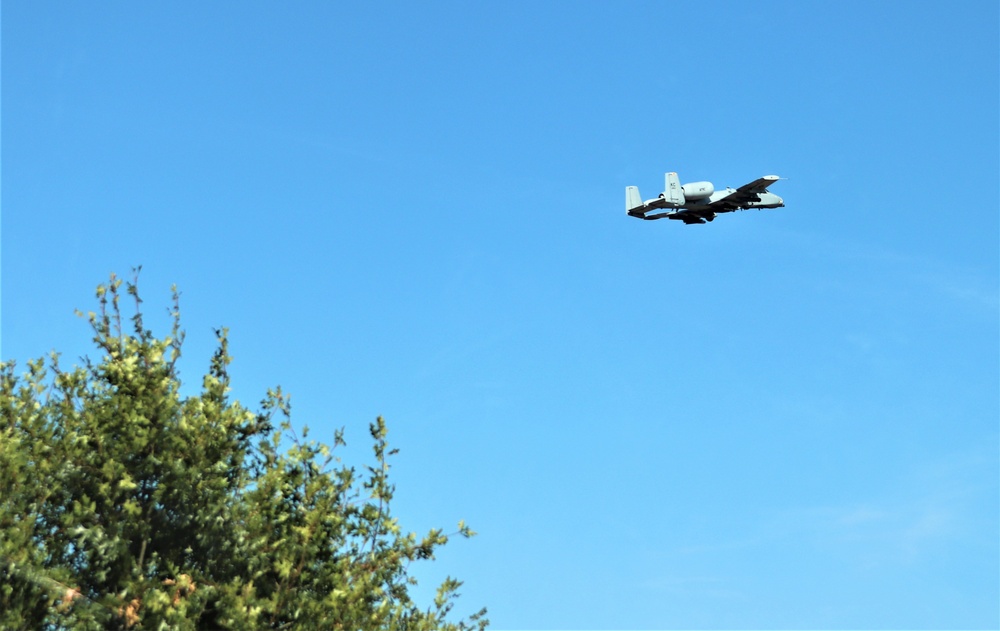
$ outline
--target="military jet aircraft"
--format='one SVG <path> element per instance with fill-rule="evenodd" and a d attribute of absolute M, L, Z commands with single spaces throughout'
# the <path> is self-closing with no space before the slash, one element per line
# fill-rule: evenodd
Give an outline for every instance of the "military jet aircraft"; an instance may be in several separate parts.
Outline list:
<path fill-rule="evenodd" d="M 665 191 L 654 199 L 642 201 L 637 186 L 626 186 L 626 211 L 628 215 L 646 220 L 653 220 L 665 218 L 682 221 L 686 224 L 702 224 L 714 220 L 718 213 L 749 209 L 777 208 L 785 206 L 782 198 L 768 191 L 768 187 L 781 178 L 774 175 L 767 175 L 737 189 L 727 187 L 723 190 L 716 191 L 712 183 L 705 181 L 681 185 L 677 173 L 669 172 L 665 174 Z M 653 214 L 648 214 L 658 208 L 666 211 Z"/>

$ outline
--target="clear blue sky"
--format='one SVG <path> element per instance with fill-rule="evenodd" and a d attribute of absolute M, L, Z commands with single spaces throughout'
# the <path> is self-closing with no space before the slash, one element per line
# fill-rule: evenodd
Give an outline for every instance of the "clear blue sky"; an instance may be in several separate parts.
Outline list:
<path fill-rule="evenodd" d="M 10 2 L 2 9 L 2 358 L 24 360 L 58 348 L 68 362 L 89 352 L 89 329 L 72 311 L 93 308 L 95 285 L 140 263 L 144 304 L 164 335 L 170 284 L 179 285 L 188 339 L 181 373 L 193 391 L 207 367 L 216 326 L 230 326 L 236 398 L 252 406 L 278 383 L 293 396 L 294 420 L 323 439 L 345 426 L 351 462 L 363 462 L 369 420 L 384 414 L 396 448 L 397 513 L 405 529 L 421 531 L 466 519 L 481 536 L 452 542 L 434 564 L 412 568 L 427 586 L 451 573 L 466 581 L 458 609 L 467 614 L 486 604 L 498 629 L 837 628 L 996 628 L 1000 623 L 1000 392 L 998 300 L 998 9 L 996 1 L 906 2 L 99 3 Z M 622 190 L 633 183 L 653 198 L 666 171 L 731 187 L 774 172 L 786 209 L 728 214 L 703 227 L 627 218 Z"/>

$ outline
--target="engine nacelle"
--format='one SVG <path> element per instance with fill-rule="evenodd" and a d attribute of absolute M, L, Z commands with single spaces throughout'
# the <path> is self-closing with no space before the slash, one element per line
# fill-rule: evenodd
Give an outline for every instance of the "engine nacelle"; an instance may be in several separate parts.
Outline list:
<path fill-rule="evenodd" d="M 711 182 L 704 181 L 698 182 L 684 184 L 682 188 L 685 197 L 689 200 L 697 200 L 706 198 L 710 196 L 714 193 L 714 187 Z"/>

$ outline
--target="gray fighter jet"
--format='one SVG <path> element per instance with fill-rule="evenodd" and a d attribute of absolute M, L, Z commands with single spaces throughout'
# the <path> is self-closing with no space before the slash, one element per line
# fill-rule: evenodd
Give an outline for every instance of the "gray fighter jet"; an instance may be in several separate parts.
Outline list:
<path fill-rule="evenodd" d="M 626 186 L 626 211 L 628 215 L 646 220 L 653 220 L 665 218 L 682 221 L 687 224 L 701 224 L 712 221 L 718 213 L 750 209 L 778 208 L 784 206 L 782 198 L 768 191 L 768 187 L 781 178 L 774 175 L 765 176 L 736 189 L 728 188 L 716 191 L 712 183 L 704 181 L 681 185 L 677 173 L 669 172 L 665 174 L 665 191 L 654 199 L 642 201 L 637 186 Z M 664 212 L 649 214 L 649 212 L 664 208 Z"/>

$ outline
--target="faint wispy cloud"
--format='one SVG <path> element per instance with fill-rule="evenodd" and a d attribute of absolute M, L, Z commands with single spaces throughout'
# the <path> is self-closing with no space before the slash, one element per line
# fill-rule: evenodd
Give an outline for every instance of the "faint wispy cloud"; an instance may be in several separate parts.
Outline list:
<path fill-rule="evenodd" d="M 688 597 L 696 595 L 704 598 L 733 601 L 746 601 L 750 598 L 745 592 L 732 586 L 731 582 L 725 578 L 710 576 L 666 576 L 646 580 L 641 582 L 639 588 L 661 594 L 682 597 Z"/>
<path fill-rule="evenodd" d="M 997 456 L 995 437 L 986 444 L 951 454 L 927 463 L 906 474 L 896 487 L 877 496 L 850 503 L 797 508 L 779 512 L 765 527 L 785 538 L 809 540 L 815 546 L 837 551 L 865 566 L 919 562 L 928 555 L 952 544 L 983 535 L 985 522 L 996 522 L 1000 503 L 996 493 Z"/>
<path fill-rule="evenodd" d="M 992 311 L 1000 311 L 1000 293 L 995 286 L 989 286 L 975 278 L 971 278 L 960 274 L 956 275 L 931 272 L 916 275 L 918 281 L 940 293 L 951 297 L 956 301 L 982 307 Z"/>
<path fill-rule="evenodd" d="M 880 244 L 854 240 L 839 239 L 815 233 L 799 231 L 783 231 L 780 236 L 814 255 L 836 258 L 848 262 L 864 262 L 874 269 L 890 269 L 916 287 L 960 303 L 995 312 L 1000 311 L 1000 289 L 996 281 L 995 270 L 991 268 L 972 268 L 926 255 L 917 256 L 903 253 Z"/>

